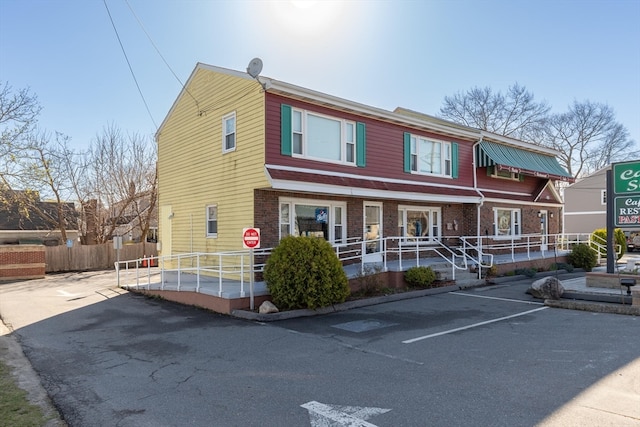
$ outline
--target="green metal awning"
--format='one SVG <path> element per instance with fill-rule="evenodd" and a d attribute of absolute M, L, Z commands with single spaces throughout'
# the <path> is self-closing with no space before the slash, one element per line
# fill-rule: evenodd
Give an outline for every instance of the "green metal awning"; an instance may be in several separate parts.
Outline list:
<path fill-rule="evenodd" d="M 520 148 L 505 145 L 486 141 L 482 141 L 478 144 L 476 155 L 479 167 L 495 166 L 500 170 L 507 170 L 511 172 L 545 178 L 550 178 L 558 180 L 573 182 L 573 178 L 567 173 L 554 156 L 525 150 Z"/>

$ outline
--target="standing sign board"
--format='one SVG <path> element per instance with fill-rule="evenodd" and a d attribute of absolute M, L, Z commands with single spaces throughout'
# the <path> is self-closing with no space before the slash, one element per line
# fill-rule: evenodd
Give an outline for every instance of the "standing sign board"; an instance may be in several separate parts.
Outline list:
<path fill-rule="evenodd" d="M 629 227 L 637 227 L 640 223 L 640 160 L 633 162 L 617 163 L 612 165 L 613 191 L 613 197 L 611 197 L 613 204 L 614 226 L 622 228 Z"/>

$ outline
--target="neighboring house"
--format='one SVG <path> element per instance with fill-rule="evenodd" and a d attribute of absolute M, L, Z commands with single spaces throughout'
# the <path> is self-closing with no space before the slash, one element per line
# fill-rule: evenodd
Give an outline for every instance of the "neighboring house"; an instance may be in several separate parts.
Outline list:
<path fill-rule="evenodd" d="M 261 228 L 261 248 L 275 247 L 281 238 L 288 235 L 315 235 L 336 244 L 362 239 L 370 240 L 363 261 L 376 261 L 384 238 L 395 236 L 405 244 L 420 238 L 425 243 L 465 236 L 483 237 L 507 242 L 521 239 L 525 234 L 560 233 L 562 202 L 554 186 L 554 180 L 573 181 L 556 160 L 556 151 L 503 136 L 451 123 L 406 109 L 384 110 L 264 77 L 252 78 L 246 73 L 198 63 L 157 133 L 159 185 L 159 250 L 161 255 L 242 250 L 242 228 L 255 227 Z"/>
<path fill-rule="evenodd" d="M 109 209 L 109 215 L 106 219 L 103 227 L 110 229 L 115 225 L 112 236 L 122 236 L 124 242 L 140 242 L 144 227 L 148 218 L 149 224 L 149 231 L 146 240 L 148 242 L 157 242 L 157 202 L 151 206 L 151 201 L 148 194 L 137 196 L 133 201 L 127 203 L 126 207 L 122 208 L 123 203 L 117 203 Z M 153 209 L 149 217 L 149 209 Z"/>
<path fill-rule="evenodd" d="M 65 243 L 62 239 L 60 230 L 56 226 L 58 215 L 58 207 L 57 202 L 41 201 L 37 194 L 17 191 L 16 196 L 9 199 L 26 201 L 22 203 L 16 202 L 8 202 L 0 205 L 0 244 L 44 244 L 48 246 L 54 246 Z M 65 230 L 68 238 L 75 242 L 78 237 L 78 214 L 73 203 L 64 203 L 62 207 L 65 221 Z"/>
<path fill-rule="evenodd" d="M 606 228 L 606 175 L 611 166 L 609 166 L 594 172 L 594 173 L 575 182 L 564 189 L 564 229 L 566 233 L 590 233 L 597 229 Z"/>

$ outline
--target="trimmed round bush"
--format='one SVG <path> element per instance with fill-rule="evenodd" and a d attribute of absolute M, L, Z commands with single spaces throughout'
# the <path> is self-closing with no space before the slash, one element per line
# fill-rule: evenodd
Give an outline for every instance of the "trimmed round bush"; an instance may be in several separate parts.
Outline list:
<path fill-rule="evenodd" d="M 571 252 L 568 256 L 568 260 L 570 264 L 577 268 L 581 268 L 587 271 L 591 271 L 597 264 L 597 255 L 596 251 L 591 248 L 586 244 L 578 244 L 573 247 Z"/>
<path fill-rule="evenodd" d="M 405 280 L 409 286 L 414 287 L 422 288 L 426 288 L 430 287 L 432 283 L 436 280 L 436 274 L 431 267 L 419 266 L 415 266 L 417 267 L 412 267 L 407 270 L 404 275 Z"/>
<path fill-rule="evenodd" d="M 288 236 L 283 238 L 268 258 L 264 272 L 264 277 L 274 304 L 281 309 L 296 309 L 303 308 L 314 309 L 331 305 L 331 304 L 344 302 L 350 293 L 347 277 L 339 260 L 330 244 L 322 238 L 301 236 L 301 237 Z"/>

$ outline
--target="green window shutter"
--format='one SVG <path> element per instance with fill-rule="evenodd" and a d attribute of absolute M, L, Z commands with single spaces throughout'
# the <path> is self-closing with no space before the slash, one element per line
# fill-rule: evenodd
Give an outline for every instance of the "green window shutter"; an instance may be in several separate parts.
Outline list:
<path fill-rule="evenodd" d="M 283 103 L 281 106 L 281 155 L 292 156 L 292 107 Z"/>
<path fill-rule="evenodd" d="M 409 173 L 411 173 L 411 134 L 405 131 L 404 136 L 404 172 Z"/>
<path fill-rule="evenodd" d="M 458 178 L 458 144 L 456 143 L 451 143 L 451 166 L 452 178 Z"/>
<path fill-rule="evenodd" d="M 524 180 L 524 174 L 518 174 L 518 178 L 520 182 L 523 182 Z"/>
<path fill-rule="evenodd" d="M 365 167 L 366 163 L 366 127 L 365 123 L 357 122 L 356 127 L 356 165 L 359 167 Z"/>

